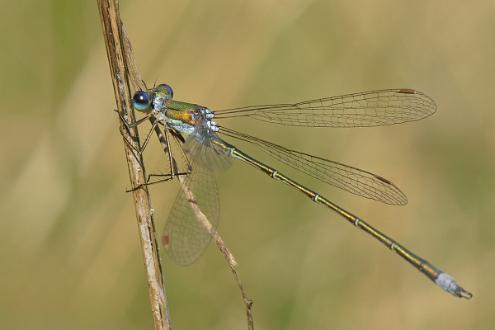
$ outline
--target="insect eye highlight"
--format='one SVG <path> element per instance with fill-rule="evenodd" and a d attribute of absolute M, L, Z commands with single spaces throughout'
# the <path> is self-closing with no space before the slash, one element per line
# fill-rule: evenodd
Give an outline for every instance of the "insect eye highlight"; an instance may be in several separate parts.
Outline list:
<path fill-rule="evenodd" d="M 148 93 L 144 91 L 137 91 L 134 95 L 132 100 L 132 104 L 134 108 L 138 111 L 148 111 L 152 108 L 150 106 L 151 104 L 151 99 L 149 93 Z"/>

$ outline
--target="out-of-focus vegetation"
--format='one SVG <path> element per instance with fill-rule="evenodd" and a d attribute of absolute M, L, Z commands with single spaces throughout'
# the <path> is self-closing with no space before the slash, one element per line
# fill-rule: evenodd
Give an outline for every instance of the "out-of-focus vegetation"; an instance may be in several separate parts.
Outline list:
<path fill-rule="evenodd" d="M 177 99 L 203 104 L 214 109 L 251 104 L 289 102 L 365 90 L 394 87 L 416 88 L 435 98 L 439 106 L 438 113 L 424 121 L 397 126 L 368 129 L 286 129 L 255 122 L 228 122 L 229 126 L 298 149 L 365 168 L 391 179 L 409 195 L 407 207 L 392 207 L 361 199 L 303 178 L 305 182 L 372 223 L 455 276 L 475 297 L 470 301 L 456 299 L 440 290 L 407 264 L 327 210 L 240 163 L 219 176 L 222 210 L 220 232 L 240 263 L 241 278 L 255 303 L 254 314 L 258 329 L 492 329 L 495 322 L 494 252 L 495 150 L 494 121 L 495 59 L 495 7 L 492 1 L 326 1 L 322 0 L 278 1 L 180 1 L 123 1 L 122 12 L 142 73 L 149 84 L 162 81 L 173 85 Z M 132 201 L 126 191 L 128 181 L 112 90 L 95 1 L 26 1 L 2 3 L 0 74 L 2 98 L 0 127 L 2 131 L 0 253 L 0 329 L 147 329 L 152 325 Z M 220 254 L 213 245 L 195 265 L 181 269 L 164 257 L 164 268 L 174 327 L 178 329 L 244 329 L 245 315 L 238 291 Z M 178 188 L 176 182 L 152 187 L 153 200 L 160 229 Z M 149 162 L 158 169 L 161 153 L 150 155 Z"/>

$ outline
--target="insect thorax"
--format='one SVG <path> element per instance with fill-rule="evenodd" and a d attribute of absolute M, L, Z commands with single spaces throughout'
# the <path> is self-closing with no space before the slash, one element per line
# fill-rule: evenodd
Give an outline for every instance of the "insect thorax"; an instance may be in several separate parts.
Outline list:
<path fill-rule="evenodd" d="M 194 134 L 198 138 L 213 136 L 219 129 L 216 123 L 213 121 L 214 115 L 208 108 L 196 105 L 192 105 L 188 108 L 174 107 L 171 103 L 171 106 L 167 106 L 168 102 L 162 103 L 162 108 L 154 108 L 161 110 L 156 111 L 156 115 L 157 119 L 165 123 L 170 127 L 186 135 Z M 153 104 L 157 104 L 161 101 L 159 100 Z"/>

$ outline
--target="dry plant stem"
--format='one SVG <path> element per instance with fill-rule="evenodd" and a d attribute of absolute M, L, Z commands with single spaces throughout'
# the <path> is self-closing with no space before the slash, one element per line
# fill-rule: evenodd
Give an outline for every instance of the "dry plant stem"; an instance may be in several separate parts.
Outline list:
<path fill-rule="evenodd" d="M 223 240 L 216 230 L 212 226 L 206 215 L 200 209 L 193 193 L 185 183 L 183 176 L 177 176 L 180 186 L 188 200 L 197 220 L 207 231 L 215 241 L 218 248 L 225 258 L 240 290 L 243 301 L 245 305 L 248 329 L 250 330 L 254 329 L 254 324 L 252 310 L 253 303 L 246 293 L 236 269 L 237 263 L 233 255 L 226 246 Z M 156 123 L 156 118 L 152 117 L 150 119 L 156 134 L 165 152 L 169 152 L 167 140 L 160 128 Z"/>
<path fill-rule="evenodd" d="M 121 122 L 120 130 L 123 135 L 125 152 L 132 187 L 141 187 L 132 191 L 137 216 L 139 232 L 144 259 L 149 291 L 149 296 L 155 329 L 171 329 L 168 306 L 162 279 L 162 273 L 155 233 L 150 197 L 146 185 L 146 176 L 141 155 L 134 150 L 139 150 L 139 138 L 137 129 L 127 127 Z M 119 13 L 119 5 L 118 0 L 97 0 L 104 36 L 116 101 L 117 109 L 122 118 L 126 118 L 131 124 L 135 122 L 134 114 L 129 104 L 131 97 L 131 85 L 128 59 L 131 55 L 127 53 L 129 49 L 123 33 L 122 24 Z"/>
<path fill-rule="evenodd" d="M 180 175 L 178 178 L 181 188 L 187 197 L 199 223 L 206 229 L 215 241 L 217 246 L 226 259 L 241 292 L 242 298 L 246 307 L 246 313 L 248 324 L 248 329 L 254 329 L 254 325 L 252 313 L 252 300 L 247 296 L 236 270 L 237 263 L 221 237 L 216 230 L 213 229 L 205 214 L 200 210 L 192 192 L 184 182 L 184 178 Z"/>

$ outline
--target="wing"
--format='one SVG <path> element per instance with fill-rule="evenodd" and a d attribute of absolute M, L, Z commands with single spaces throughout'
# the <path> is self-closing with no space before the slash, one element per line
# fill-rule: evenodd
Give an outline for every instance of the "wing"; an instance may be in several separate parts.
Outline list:
<path fill-rule="evenodd" d="M 191 207 L 191 201 L 181 188 L 176 198 L 168 217 L 162 236 L 162 242 L 167 253 L 177 264 L 186 266 L 193 263 L 206 249 L 211 239 L 211 235 L 208 232 L 198 221 Z M 205 168 L 193 163 L 192 172 L 185 180 L 186 185 L 193 194 L 195 199 L 192 203 L 196 203 L 208 219 L 214 230 L 218 226 L 219 220 L 219 201 L 218 192 L 215 175 Z"/>
<path fill-rule="evenodd" d="M 279 161 L 312 177 L 349 192 L 356 195 L 393 205 L 403 205 L 407 204 L 407 198 L 403 192 L 390 181 L 373 173 L 340 163 L 282 147 L 276 144 L 245 134 L 221 127 L 220 132 L 226 136 L 254 144 Z"/>
<path fill-rule="evenodd" d="M 291 104 L 287 104 L 252 106 L 215 111 L 215 118 L 248 117 L 262 121 L 288 126 L 325 127 L 364 127 L 396 124 L 418 120 L 432 115 L 436 110 L 436 104 L 431 98 L 421 92 L 410 89 L 386 89 L 324 98 Z"/>

